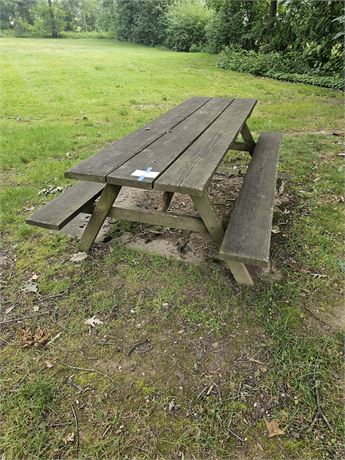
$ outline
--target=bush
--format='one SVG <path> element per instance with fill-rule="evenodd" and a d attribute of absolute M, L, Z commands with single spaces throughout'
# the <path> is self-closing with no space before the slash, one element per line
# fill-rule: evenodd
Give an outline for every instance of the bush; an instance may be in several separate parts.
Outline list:
<path fill-rule="evenodd" d="M 168 9 L 166 16 L 166 45 L 173 50 L 179 51 L 200 50 L 206 44 L 206 37 L 205 28 L 212 15 L 211 11 L 207 8 L 202 0 L 176 0 Z"/>
<path fill-rule="evenodd" d="M 172 0 L 116 0 L 116 33 L 119 40 L 141 43 L 151 46 L 164 43 L 165 38 L 165 14 L 168 6 Z"/>
<path fill-rule="evenodd" d="M 325 69 L 311 69 L 301 56 L 296 53 L 288 53 L 284 54 L 276 52 L 266 53 L 245 50 L 238 48 L 227 48 L 220 53 L 217 66 L 221 68 L 263 76 L 291 82 L 298 82 L 335 89 L 342 90 L 345 85 L 341 76 L 335 73 L 325 74 Z"/>

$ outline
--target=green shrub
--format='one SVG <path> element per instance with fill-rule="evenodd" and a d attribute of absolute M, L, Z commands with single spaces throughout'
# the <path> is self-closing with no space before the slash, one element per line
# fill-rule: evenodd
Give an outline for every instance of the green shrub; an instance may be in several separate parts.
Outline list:
<path fill-rule="evenodd" d="M 172 0 L 116 0 L 116 33 L 119 40 L 141 43 L 151 46 L 164 43 L 165 38 L 165 14 L 168 6 Z"/>
<path fill-rule="evenodd" d="M 291 82 L 298 82 L 341 90 L 344 85 L 343 79 L 340 75 L 333 72 L 327 74 L 325 68 L 313 69 L 308 66 L 307 62 L 302 59 L 304 57 L 292 52 L 283 54 L 276 52 L 266 53 L 244 50 L 239 48 L 229 47 L 220 53 L 217 66 L 221 68 L 248 73 L 255 75 L 268 77 Z"/>
<path fill-rule="evenodd" d="M 206 33 L 205 28 L 212 15 L 211 11 L 207 8 L 202 0 L 176 0 L 168 9 L 166 16 L 166 45 L 173 50 L 180 51 L 199 50 L 206 44 Z"/>

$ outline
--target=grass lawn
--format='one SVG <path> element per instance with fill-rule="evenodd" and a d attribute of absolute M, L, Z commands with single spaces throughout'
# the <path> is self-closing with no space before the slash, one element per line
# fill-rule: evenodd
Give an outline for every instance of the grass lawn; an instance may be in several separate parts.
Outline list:
<path fill-rule="evenodd" d="M 227 458 L 298 459 L 340 458 L 343 439 L 341 318 L 344 266 L 341 247 L 344 157 L 344 142 L 332 131 L 342 129 L 342 98 L 340 93 L 301 84 L 290 84 L 216 69 L 216 57 L 198 53 L 185 54 L 104 40 L 53 40 L 1 38 L 2 107 L 1 111 L 2 221 L 0 342 L 1 346 L 0 451 L 7 458 Z M 272 259 L 281 276 L 259 279 L 254 288 L 238 288 L 227 271 L 219 267 L 188 264 L 115 246 L 96 245 L 89 257 L 77 265 L 69 260 L 78 249 L 78 242 L 63 235 L 27 226 L 24 222 L 33 209 L 54 196 L 39 195 L 39 191 L 50 186 L 66 186 L 65 171 L 100 148 L 134 130 L 192 95 L 252 97 L 260 101 L 248 123 L 256 136 L 262 130 L 276 130 L 285 133 L 279 171 L 293 175 L 284 187 L 285 202 L 274 219 L 281 232 L 273 235 Z M 266 423 L 276 420 L 285 434 L 269 438 Z M 104 322 L 91 330 L 83 323 L 93 315 Z M 317 409 L 317 395 L 327 422 L 320 418 L 313 422 Z M 22 289 L 30 281 L 38 287 L 37 293 Z M 237 152 L 227 160 L 241 162 L 243 156 Z M 132 350 L 134 344 L 147 338 L 151 340 Z M 43 346 L 47 335 L 54 341 Z M 126 227 L 119 222 L 117 232 Z"/>

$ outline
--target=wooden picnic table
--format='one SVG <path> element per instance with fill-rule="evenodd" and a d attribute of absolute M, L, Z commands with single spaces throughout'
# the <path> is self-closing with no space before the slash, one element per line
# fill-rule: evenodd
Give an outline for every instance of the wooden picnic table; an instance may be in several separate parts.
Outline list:
<path fill-rule="evenodd" d="M 94 156 L 81 162 L 65 173 L 66 177 L 82 181 L 36 212 L 27 222 L 53 229 L 60 228 L 80 212 L 89 212 L 91 216 L 81 238 L 81 249 L 88 252 L 108 215 L 120 219 L 187 230 L 209 233 L 216 244 L 238 282 L 252 285 L 251 277 L 241 258 L 242 247 L 237 248 L 240 256 L 228 257 L 230 249 L 225 249 L 224 229 L 214 209 L 207 192 L 208 186 L 220 163 L 229 149 L 248 151 L 251 156 L 256 148 L 256 144 L 248 127 L 247 122 L 256 104 L 254 99 L 230 98 L 192 97 L 142 128 L 111 144 Z M 162 202 L 159 210 L 129 209 L 113 205 L 120 191 L 122 186 L 162 191 Z M 184 216 L 168 212 L 169 205 L 174 193 L 188 194 L 191 198 L 201 217 Z M 266 133 L 257 146 L 258 150 L 266 150 L 271 147 L 273 158 L 271 172 L 274 176 L 278 159 L 280 139 L 275 135 Z M 270 231 L 272 220 L 272 180 L 267 181 L 269 192 L 269 205 L 263 206 Z M 262 252 L 249 258 L 249 262 L 267 264 L 267 240 L 260 238 L 265 243 Z M 257 154 L 261 161 L 251 162 L 254 172 L 249 175 L 255 180 L 262 176 L 263 154 Z M 253 215 L 253 204 L 247 204 L 247 195 L 254 192 L 247 191 L 241 207 Z M 243 221 L 243 212 L 236 218 Z M 237 140 L 240 133 L 243 141 Z M 267 233 L 267 223 L 263 231 Z M 246 242 L 251 245 L 250 239 Z M 260 260 L 256 261 L 256 255 Z"/>

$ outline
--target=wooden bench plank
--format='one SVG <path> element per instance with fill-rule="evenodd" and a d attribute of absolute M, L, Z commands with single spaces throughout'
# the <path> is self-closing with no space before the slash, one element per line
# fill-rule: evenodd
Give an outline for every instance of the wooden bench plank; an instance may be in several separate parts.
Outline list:
<path fill-rule="evenodd" d="M 211 98 L 205 97 L 194 97 L 179 105 L 144 127 L 130 134 L 116 142 L 112 143 L 96 155 L 83 161 L 65 173 L 65 177 L 88 181 L 105 182 L 106 175 L 123 164 L 129 159 L 158 139 L 167 132 L 183 121 L 208 101 Z"/>
<path fill-rule="evenodd" d="M 275 191 L 280 146 L 282 137 L 279 133 L 262 133 L 257 143 L 242 186 L 228 225 L 220 251 L 220 258 L 225 260 L 229 259 L 255 265 L 268 266 Z"/>
<path fill-rule="evenodd" d="M 165 134 L 155 142 L 122 165 L 107 176 L 107 182 L 112 184 L 132 186 L 139 188 L 152 189 L 156 177 L 148 177 L 143 174 L 141 178 L 132 174 L 137 171 L 148 171 L 150 169 L 154 172 L 161 174 L 194 142 L 217 118 L 231 103 L 233 99 L 217 98 L 213 98 L 202 106 L 185 120 L 173 129 Z"/>
<path fill-rule="evenodd" d="M 29 224 L 53 230 L 58 230 L 62 228 L 80 212 L 82 212 L 83 207 L 86 206 L 96 199 L 101 193 L 105 185 L 103 184 L 88 182 L 80 182 L 64 191 L 63 193 L 37 210 L 36 212 L 25 221 Z"/>
<path fill-rule="evenodd" d="M 252 99 L 235 99 L 215 121 L 155 182 L 154 189 L 183 193 L 190 193 L 198 196 L 202 195 L 219 164 L 228 150 L 235 141 L 238 134 L 245 125 L 247 119 L 250 115 L 256 104 L 256 100 Z"/>

